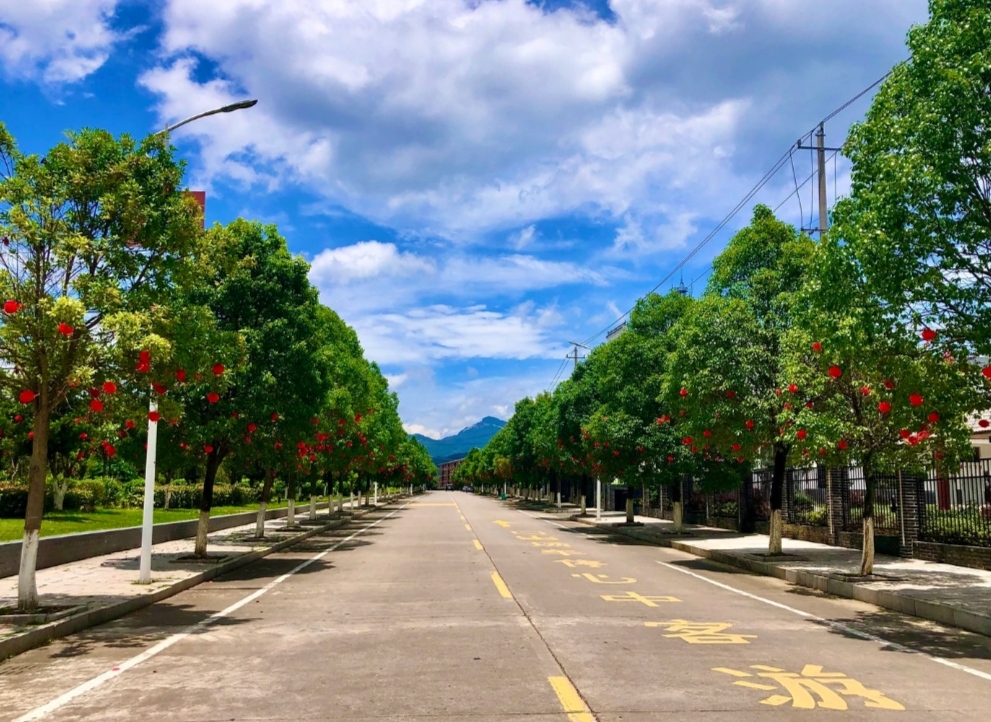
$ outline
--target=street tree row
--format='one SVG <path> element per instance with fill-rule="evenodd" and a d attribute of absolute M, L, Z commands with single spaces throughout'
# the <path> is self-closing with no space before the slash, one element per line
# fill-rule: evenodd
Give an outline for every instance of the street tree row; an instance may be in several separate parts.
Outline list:
<path fill-rule="evenodd" d="M 73 134 L 42 157 L 20 153 L 9 132 L 0 124 L 0 299 L 5 299 L 0 320 L 0 474 L 7 478 L 27 477 L 28 493 L 19 581 L 19 609 L 37 608 L 35 566 L 47 479 L 57 484 L 81 475 L 88 462 L 127 459 L 137 470 L 145 467 L 148 428 L 157 428 L 157 473 L 164 478 L 196 479 L 203 487 L 195 554 L 204 556 L 214 486 L 221 467 L 229 478 L 252 477 L 262 483 L 259 535 L 275 478 L 285 480 L 292 500 L 298 490 L 366 491 L 373 482 L 398 487 L 430 480 L 436 471 L 424 448 L 404 432 L 397 411 L 398 402 L 377 366 L 365 359 L 355 332 L 320 301 L 308 278 L 308 263 L 291 254 L 275 226 L 242 219 L 202 230 L 199 206 L 180 190 L 184 168 L 161 135 L 138 142 L 94 129 Z"/>
<path fill-rule="evenodd" d="M 843 151 L 853 161 L 852 192 L 834 206 L 829 233 L 815 241 L 760 207 L 715 260 L 707 288 L 700 298 L 649 295 L 631 312 L 627 332 L 599 347 L 553 393 L 519 401 L 507 426 L 459 469 L 461 480 L 511 479 L 521 485 L 538 485 L 562 475 L 670 487 L 679 523 L 681 479 L 688 475 L 708 490 L 737 486 L 756 465 L 772 469 L 769 554 L 781 553 L 781 493 L 787 466 L 862 466 L 866 477 L 862 574 L 873 571 L 873 522 L 877 473 L 884 467 L 948 470 L 971 455 L 972 418 L 987 428 L 991 368 L 991 123 L 991 6 L 980 0 L 931 0 L 931 20 L 908 33 L 909 60 L 898 65 L 879 90 L 864 121 L 854 126 Z"/>

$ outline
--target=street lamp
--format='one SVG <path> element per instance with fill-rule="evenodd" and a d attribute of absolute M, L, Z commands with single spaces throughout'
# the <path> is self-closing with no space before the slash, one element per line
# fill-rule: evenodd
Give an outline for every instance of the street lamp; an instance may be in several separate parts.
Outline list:
<path fill-rule="evenodd" d="M 144 490 L 142 536 L 139 575 L 138 583 L 147 584 L 151 582 L 151 552 L 153 531 L 154 486 L 156 475 L 157 440 L 157 421 L 153 421 L 152 417 L 157 415 L 157 404 L 152 393 L 149 402 L 148 429 L 146 459 L 145 485 Z M 204 117 L 253 107 L 258 102 L 255 98 L 241 101 L 195 115 L 165 128 L 152 135 L 167 134 L 184 125 Z"/>

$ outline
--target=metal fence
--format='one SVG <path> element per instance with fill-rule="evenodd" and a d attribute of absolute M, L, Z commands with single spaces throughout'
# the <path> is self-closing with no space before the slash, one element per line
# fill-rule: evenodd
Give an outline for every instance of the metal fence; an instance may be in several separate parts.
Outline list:
<path fill-rule="evenodd" d="M 786 471 L 785 485 L 783 497 L 783 506 L 787 510 L 786 521 L 795 524 L 818 526 L 828 526 L 828 505 L 826 475 L 824 468 L 811 467 L 813 468 L 793 468 Z"/>
<path fill-rule="evenodd" d="M 933 470 L 924 481 L 924 501 L 921 505 L 920 539 L 925 541 L 982 546 L 991 546 L 991 460 L 964 463 L 958 473 L 948 475 L 937 469 Z"/>

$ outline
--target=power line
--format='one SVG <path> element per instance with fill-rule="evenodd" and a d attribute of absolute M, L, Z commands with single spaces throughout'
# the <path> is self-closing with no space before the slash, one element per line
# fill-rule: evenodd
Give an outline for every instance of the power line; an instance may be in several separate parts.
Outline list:
<path fill-rule="evenodd" d="M 680 270 L 716 236 L 755 195 L 773 178 L 785 163 L 790 161 L 795 150 L 806 140 L 811 140 L 817 129 L 882 83 L 895 70 L 892 69 L 835 109 L 801 137 L 796 144 L 790 147 L 772 167 L 716 227 L 709 233 L 659 282 L 640 299 L 654 292 L 670 279 Z M 635 305 L 607 326 L 586 339 L 583 343 L 588 344 L 620 323 L 630 314 Z"/>

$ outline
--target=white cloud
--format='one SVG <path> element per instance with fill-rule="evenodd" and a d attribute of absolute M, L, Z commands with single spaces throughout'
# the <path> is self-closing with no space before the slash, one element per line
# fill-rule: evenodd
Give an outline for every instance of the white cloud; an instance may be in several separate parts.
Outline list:
<path fill-rule="evenodd" d="M 1 0 L 0 5 L 0 62 L 7 77 L 34 80 L 50 85 L 79 81 L 100 68 L 108 58 L 115 45 L 128 35 L 115 32 L 110 26 L 119 0 Z"/>
<path fill-rule="evenodd" d="M 394 244 L 375 241 L 366 241 L 349 246 L 322 250 L 312 261 L 310 275 L 312 281 L 317 285 L 342 284 L 382 277 L 404 278 L 422 274 L 434 275 L 437 270 L 436 265 L 429 259 L 419 257 L 412 253 L 401 253 Z"/>
<path fill-rule="evenodd" d="M 677 237 L 684 216 L 713 201 L 726 208 L 726 195 L 764 172 L 749 161 L 768 138 L 790 143 L 804 120 L 781 112 L 782 96 L 792 108 L 818 107 L 830 81 L 843 98 L 902 56 L 904 28 L 925 16 L 925 0 L 837 0 L 810 25 L 802 5 L 789 0 L 612 0 L 616 23 L 599 22 L 587 9 L 549 12 L 520 0 L 494 2 L 387 0 L 284 0 L 280 2 L 169 0 L 164 11 L 164 50 L 175 58 L 142 78 L 145 86 L 160 95 L 163 120 L 248 93 L 263 99 L 255 109 L 185 129 L 202 143 L 203 174 L 270 186 L 298 181 L 333 202 L 379 222 L 469 241 L 483 230 L 528 228 L 539 219 L 581 211 L 617 218 L 633 211 L 660 241 L 641 252 L 663 250 L 664 228 Z M 189 51 L 207 56 L 221 68 L 217 80 L 196 82 Z M 523 233 L 508 241 L 520 251 L 529 241 Z M 654 215 L 658 198 L 663 198 L 670 214 Z"/>

